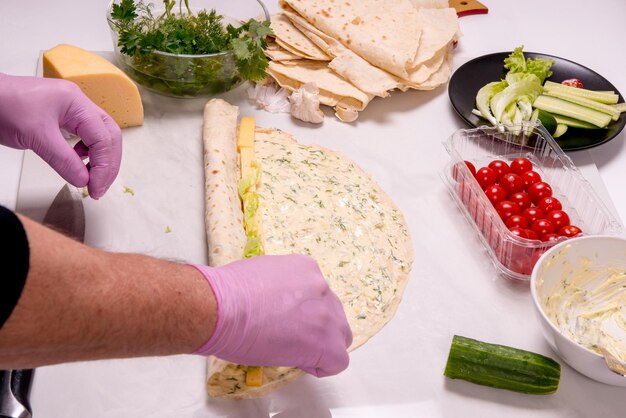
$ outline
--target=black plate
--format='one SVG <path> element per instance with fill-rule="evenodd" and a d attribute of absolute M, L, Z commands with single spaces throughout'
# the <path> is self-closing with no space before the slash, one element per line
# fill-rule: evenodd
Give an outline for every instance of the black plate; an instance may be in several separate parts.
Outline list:
<path fill-rule="evenodd" d="M 511 52 L 502 52 L 485 55 L 474 59 L 464 64 L 455 71 L 450 80 L 448 90 L 451 103 L 456 111 L 466 122 L 475 127 L 490 124 L 486 120 L 471 113 L 475 106 L 475 98 L 478 91 L 481 87 L 490 82 L 499 80 L 505 77 L 504 59 L 509 56 Z M 529 52 L 524 52 L 525 57 L 551 59 L 555 62 L 551 69 L 554 74 L 548 79 L 555 82 L 560 82 L 566 79 L 575 78 L 580 79 L 585 88 L 593 90 L 612 90 L 620 95 L 619 102 L 623 102 L 623 98 L 617 89 L 606 79 L 594 71 L 575 62 L 554 56 Z M 609 124 L 607 129 L 592 130 L 571 128 L 561 137 L 557 141 L 564 150 L 576 150 L 590 148 L 603 144 L 616 137 L 626 124 L 626 113 L 622 113 L 619 119 Z"/>

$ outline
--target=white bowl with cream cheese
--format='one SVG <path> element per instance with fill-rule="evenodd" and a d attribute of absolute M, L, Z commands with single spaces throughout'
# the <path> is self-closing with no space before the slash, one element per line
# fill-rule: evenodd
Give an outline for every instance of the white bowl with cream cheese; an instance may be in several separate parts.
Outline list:
<path fill-rule="evenodd" d="M 587 236 L 571 239 L 556 245 L 540 257 L 531 274 L 531 292 L 543 333 L 550 345 L 565 362 L 581 373 L 597 381 L 607 384 L 626 387 L 626 378 L 610 371 L 597 347 L 600 344 L 609 348 L 626 363 L 626 239 L 612 236 Z"/>

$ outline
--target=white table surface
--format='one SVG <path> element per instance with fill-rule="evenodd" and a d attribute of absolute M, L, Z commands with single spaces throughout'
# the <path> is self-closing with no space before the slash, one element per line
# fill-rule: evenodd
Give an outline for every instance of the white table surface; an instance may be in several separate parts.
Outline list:
<path fill-rule="evenodd" d="M 204 359 L 192 356 L 88 362 L 38 368 L 31 395 L 35 417 L 294 417 L 528 417 L 623 417 L 626 412 L 626 389 L 596 383 L 563 364 L 561 386 L 556 394 L 542 397 L 517 394 L 445 379 L 442 375 L 452 334 L 533 350 L 557 358 L 544 341 L 534 315 L 527 286 L 514 285 L 498 277 L 468 225 L 450 199 L 438 174 L 449 159 L 441 143 L 456 129 L 465 127 L 450 106 L 445 87 L 432 92 L 411 92 L 373 101 L 355 124 L 343 124 L 329 117 L 320 128 L 293 122 L 288 116 L 255 111 L 245 100 L 245 92 L 241 87 L 224 98 L 241 106 L 242 112 L 256 117 L 260 126 L 278 127 L 296 135 L 302 142 L 322 144 L 348 154 L 378 181 L 405 213 L 414 243 L 416 259 L 404 298 L 394 320 L 367 344 L 352 354 L 350 368 L 335 378 L 317 379 L 307 376 L 264 400 L 238 402 L 209 400 L 204 393 Z M 111 250 L 138 252 L 205 263 L 199 178 L 201 171 L 175 152 L 188 152 L 192 161 L 199 162 L 197 138 L 202 101 L 181 102 L 146 94 L 146 125 L 124 131 L 125 151 L 121 174 L 108 196 L 97 202 L 87 201 L 87 243 Z M 626 3 L 620 0 L 605 1 L 593 11 L 585 1 L 502 1 L 487 1 L 489 14 L 463 17 L 460 21 L 463 35 L 456 51 L 455 67 L 474 57 L 524 44 L 525 50 L 557 55 L 590 67 L 611 81 L 622 92 L 626 91 L 626 56 L 623 45 L 626 34 Z M 28 2 L 0 2 L 0 71 L 11 74 L 34 75 L 40 50 L 62 43 L 71 43 L 96 52 L 112 50 L 103 11 L 109 0 L 59 0 L 55 2 L 35 0 Z M 41 214 L 61 183 L 57 176 L 31 154 L 0 148 L 0 204 L 15 208 L 19 204 Z M 626 192 L 622 184 L 626 168 L 625 132 L 601 147 L 568 153 L 621 219 L 626 219 Z M 236 16 L 257 13 L 252 0 L 220 3 L 220 10 Z M 178 207 L 167 186 L 184 184 L 174 189 L 188 206 Z M 169 137 L 173 119 L 182 125 L 175 143 Z M 121 192 L 123 184 L 139 192 L 131 199 Z M 171 226 L 172 234 L 164 234 L 161 221 Z M 165 149 L 173 151 L 168 158 L 158 153 Z M 141 191 L 162 190 L 146 197 Z M 179 165 L 179 170 L 162 173 Z"/>

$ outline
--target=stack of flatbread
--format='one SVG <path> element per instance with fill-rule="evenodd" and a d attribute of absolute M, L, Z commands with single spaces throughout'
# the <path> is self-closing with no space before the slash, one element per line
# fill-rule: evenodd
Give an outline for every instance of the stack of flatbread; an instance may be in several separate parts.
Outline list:
<path fill-rule="evenodd" d="M 265 52 L 270 59 L 268 73 L 281 86 L 294 92 L 304 85 L 314 83 L 319 90 L 319 103 L 335 108 L 337 117 L 344 121 L 353 121 L 374 97 L 387 97 L 391 90 L 431 90 L 447 82 L 451 73 L 451 57 L 453 46 L 459 35 L 458 18 L 454 9 L 447 7 L 447 1 L 431 0 L 339 0 L 328 1 L 307 0 L 279 0 L 282 12 L 272 15 L 271 22 L 275 37 Z"/>

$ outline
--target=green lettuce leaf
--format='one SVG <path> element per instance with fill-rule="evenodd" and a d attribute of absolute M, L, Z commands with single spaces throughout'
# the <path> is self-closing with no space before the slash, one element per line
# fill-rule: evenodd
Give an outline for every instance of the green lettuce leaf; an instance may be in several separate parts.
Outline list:
<path fill-rule="evenodd" d="M 258 237 L 248 237 L 244 250 L 244 255 L 243 253 L 244 258 L 251 258 L 251 257 L 263 255 L 263 250 L 262 245 Z"/>
<path fill-rule="evenodd" d="M 554 73 L 550 70 L 555 61 L 551 60 L 547 60 L 539 58 L 534 59 L 527 59 L 527 72 L 536 75 L 539 79 L 541 84 L 549 77 Z"/>
<path fill-rule="evenodd" d="M 510 109 L 509 106 L 516 103 L 521 100 L 534 102 L 535 98 L 541 94 L 543 90 L 541 83 L 536 75 L 529 74 L 516 82 L 515 82 L 493 96 L 490 101 L 490 108 L 496 120 L 501 123 L 506 110 Z"/>
<path fill-rule="evenodd" d="M 510 73 L 516 73 L 520 72 L 522 73 L 526 72 L 526 60 L 523 54 L 523 46 L 515 48 L 513 52 L 504 60 L 504 67 L 509 70 Z"/>
<path fill-rule="evenodd" d="M 245 195 L 251 187 L 259 182 L 261 174 L 260 166 L 256 162 L 252 162 L 253 171 L 245 177 L 240 180 L 238 184 L 238 193 L 243 202 L 243 200 Z"/>
<path fill-rule="evenodd" d="M 259 226 L 256 221 L 255 215 L 258 210 L 259 204 L 259 196 L 256 192 L 251 190 L 252 186 L 257 185 L 261 177 L 261 168 L 259 164 L 254 161 L 252 163 L 253 171 L 239 181 L 238 188 L 238 192 L 242 202 L 244 218 L 243 222 L 247 240 L 244 250 L 243 258 L 248 258 L 264 254 L 262 243 L 258 236 L 259 234 Z"/>
<path fill-rule="evenodd" d="M 244 226 L 246 233 L 247 237 L 254 237 L 258 236 L 258 226 L 255 221 L 254 217 L 258 209 L 259 202 L 259 198 L 257 192 L 248 192 L 245 196 L 243 200 L 244 212 Z"/>
<path fill-rule="evenodd" d="M 490 110 L 490 101 L 492 97 L 503 90 L 508 86 L 505 80 L 498 82 L 491 82 L 484 86 L 479 90 L 477 94 L 476 101 L 477 107 L 483 117 L 495 126 L 498 122 Z"/>
<path fill-rule="evenodd" d="M 536 59 L 529 58 L 525 58 L 523 52 L 523 46 L 515 48 L 515 49 L 504 61 L 504 67 L 509 70 L 507 75 L 517 73 L 534 74 L 539 80 L 542 85 L 545 79 L 552 75 L 551 67 L 554 63 L 554 61 L 550 59 L 534 58 Z"/>

